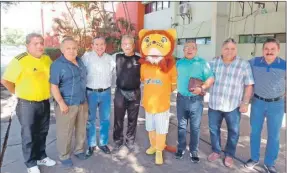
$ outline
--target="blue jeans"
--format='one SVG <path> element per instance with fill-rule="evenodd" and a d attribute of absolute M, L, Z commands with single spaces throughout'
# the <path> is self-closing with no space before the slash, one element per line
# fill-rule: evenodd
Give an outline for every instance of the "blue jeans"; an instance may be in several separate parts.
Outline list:
<path fill-rule="evenodd" d="M 87 124 L 87 134 L 88 146 L 91 147 L 97 146 L 96 133 L 96 118 L 97 108 L 99 108 L 100 129 L 99 145 L 102 146 L 107 145 L 108 141 L 109 133 L 110 120 L 111 106 L 111 89 L 101 92 L 96 92 L 87 90 L 87 96 L 89 108 L 89 116 Z"/>
<path fill-rule="evenodd" d="M 279 149 L 280 131 L 282 124 L 284 113 L 284 98 L 278 101 L 272 102 L 267 102 L 260 100 L 256 98 L 253 98 L 252 103 L 250 119 L 251 131 L 250 141 L 251 159 L 255 161 L 259 161 L 260 155 L 261 132 L 265 117 L 266 117 L 267 121 L 267 128 L 268 136 L 264 163 L 268 166 L 273 166 L 278 155 Z"/>
<path fill-rule="evenodd" d="M 190 152 L 197 152 L 198 150 L 199 139 L 200 131 L 200 127 L 203 109 L 203 97 L 201 96 L 184 96 L 179 93 L 177 95 L 177 108 L 178 130 L 178 145 L 177 147 L 178 151 L 184 151 L 186 148 L 186 135 L 187 131 L 186 130 L 188 122 L 188 119 L 190 119 L 189 124 L 190 122 Z"/>
<path fill-rule="evenodd" d="M 241 114 L 239 111 L 239 107 L 234 110 L 230 112 L 223 112 L 218 110 L 214 110 L 210 108 L 209 108 L 208 112 L 209 122 L 210 140 L 211 138 L 212 151 L 219 154 L 221 153 L 221 143 L 220 130 L 223 119 L 224 117 L 227 125 L 228 134 L 227 143 L 225 147 L 225 155 L 230 157 L 234 157 L 235 156 L 236 148 L 238 142 L 240 131 L 240 124 Z"/>

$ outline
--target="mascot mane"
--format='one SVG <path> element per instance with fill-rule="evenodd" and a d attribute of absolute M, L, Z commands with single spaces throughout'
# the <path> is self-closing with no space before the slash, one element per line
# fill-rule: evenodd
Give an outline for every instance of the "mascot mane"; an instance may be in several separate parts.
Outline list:
<path fill-rule="evenodd" d="M 138 61 L 142 64 L 150 64 L 154 65 L 159 66 L 162 72 L 167 73 L 174 66 L 175 62 L 174 58 L 172 55 L 175 45 L 175 41 L 176 33 L 175 29 L 163 30 L 148 30 L 142 29 L 139 33 L 140 45 L 140 49 L 141 59 Z M 149 55 L 145 52 L 148 52 L 151 47 L 154 49 L 158 49 L 162 52 L 164 52 L 162 56 L 163 58 L 164 59 L 160 60 L 158 64 L 154 64 L 150 62 L 147 58 Z M 165 43 L 160 42 L 159 39 L 165 38 L 167 39 L 164 39 Z M 146 41 L 150 41 L 150 43 L 146 43 L 148 42 Z M 147 36 L 149 39 L 147 40 Z"/>

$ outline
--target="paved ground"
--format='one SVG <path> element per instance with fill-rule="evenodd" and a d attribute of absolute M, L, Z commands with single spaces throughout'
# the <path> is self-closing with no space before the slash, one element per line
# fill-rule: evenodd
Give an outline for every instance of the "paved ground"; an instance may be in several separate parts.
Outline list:
<path fill-rule="evenodd" d="M 71 158 L 74 162 L 74 169 L 64 169 L 59 162 L 53 167 L 40 167 L 42 173 L 94 173 L 98 172 L 103 173 L 152 173 L 156 172 L 160 173 L 189 172 L 206 172 L 221 173 L 234 172 L 238 173 L 247 172 L 253 172 L 244 169 L 242 162 L 249 158 L 249 118 L 248 114 L 242 115 L 241 122 L 241 134 L 237 148 L 236 159 L 234 168 L 230 169 L 225 168 L 221 160 L 219 160 L 214 163 L 210 163 L 205 159 L 210 152 L 210 143 L 209 138 L 207 110 L 205 105 L 202 121 L 201 130 L 201 138 L 199 147 L 201 160 L 200 164 L 194 164 L 190 162 L 188 154 L 185 154 L 184 159 L 179 161 L 175 159 L 173 154 L 166 152 L 164 154 L 165 164 L 161 166 L 156 166 L 154 163 L 154 157 L 145 155 L 145 150 L 149 145 L 147 134 L 144 127 L 144 113 L 142 108 L 140 111 L 137 130 L 136 147 L 137 145 L 135 152 L 129 152 L 124 146 L 118 154 L 106 155 L 97 149 L 96 154 L 87 160 L 83 161 L 78 160 L 74 157 Z M 26 171 L 21 150 L 20 125 L 17 118 L 13 116 L 9 135 L 7 148 L 4 157 L 1 173 L 25 173 Z M 53 108 L 52 109 L 51 123 L 47 143 L 47 154 L 53 159 L 58 160 L 56 146 L 56 140 L 55 133 L 56 129 Z M 176 145 L 177 137 L 177 125 L 175 105 L 175 95 L 172 96 L 171 111 L 170 132 L 168 136 L 168 143 L 171 145 Z M 281 131 L 280 153 L 277 162 L 277 167 L 280 172 L 285 172 L 285 154 L 284 150 L 285 146 L 285 125 Z M 7 123 L 7 116 L 11 110 L 9 110 L 9 104 L 1 95 L 1 105 L 2 109 L 7 109 L 3 113 L 1 109 L 1 146 L 4 130 L 6 133 Z M 263 136 L 261 150 L 261 164 L 263 159 L 266 142 L 266 128 L 264 124 Z M 222 142 L 224 147 L 226 141 L 227 133 L 224 122 L 222 132 Z M 110 140 L 110 145 L 112 149 L 112 142 L 113 112 L 111 117 Z M 254 172 L 265 172 L 261 166 L 258 166 Z"/>

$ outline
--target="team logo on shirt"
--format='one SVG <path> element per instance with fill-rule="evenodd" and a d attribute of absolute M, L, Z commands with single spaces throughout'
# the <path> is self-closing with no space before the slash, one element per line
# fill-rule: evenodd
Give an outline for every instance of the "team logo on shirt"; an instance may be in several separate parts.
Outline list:
<path fill-rule="evenodd" d="M 157 79 L 146 79 L 145 82 L 147 84 L 155 84 L 162 85 L 163 84 L 161 80 Z"/>

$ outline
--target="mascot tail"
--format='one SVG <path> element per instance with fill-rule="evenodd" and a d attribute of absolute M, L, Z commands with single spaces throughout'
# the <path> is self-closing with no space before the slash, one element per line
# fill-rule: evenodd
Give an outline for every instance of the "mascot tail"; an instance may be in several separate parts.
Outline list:
<path fill-rule="evenodd" d="M 175 146 L 171 146 L 167 145 L 165 146 L 165 150 L 172 153 L 176 153 L 177 149 Z"/>

